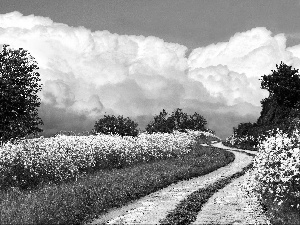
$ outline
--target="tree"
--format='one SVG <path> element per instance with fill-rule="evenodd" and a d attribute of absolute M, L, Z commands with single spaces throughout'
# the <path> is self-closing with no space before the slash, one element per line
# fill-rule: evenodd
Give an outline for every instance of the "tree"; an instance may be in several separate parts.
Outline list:
<path fill-rule="evenodd" d="M 215 132 L 206 128 L 207 122 L 205 118 L 199 114 L 195 112 L 193 115 L 191 115 L 189 119 L 190 123 L 188 128 L 187 129 L 197 130 L 204 131 L 210 131 L 211 133 Z"/>
<path fill-rule="evenodd" d="M 300 100 L 300 78 L 298 73 L 298 69 L 294 69 L 281 61 L 280 65 L 276 65 L 277 70 L 272 70 L 271 74 L 262 76 L 261 83 L 261 88 L 269 91 L 269 96 L 261 101 L 262 109 L 259 117 L 256 123 L 240 123 L 237 128 L 233 128 L 235 138 L 239 140 L 240 147 L 244 148 L 248 148 L 256 146 L 264 135 L 265 134 L 267 135 L 270 130 L 275 130 L 278 128 L 286 132 L 291 132 L 294 128 L 299 126 Z"/>
<path fill-rule="evenodd" d="M 94 132 L 106 134 L 118 134 L 122 136 L 137 136 L 138 134 L 138 129 L 137 131 L 138 124 L 130 119 L 129 117 L 125 118 L 123 116 L 119 116 L 117 117 L 113 115 L 104 115 L 104 118 L 102 118 L 95 122 L 94 128 Z"/>
<path fill-rule="evenodd" d="M 174 112 L 172 112 L 170 116 L 167 115 L 169 115 L 163 108 L 163 111 L 158 115 L 154 116 L 154 120 L 149 123 L 146 128 L 146 131 L 150 133 L 156 132 L 169 133 L 173 132 L 175 130 L 183 131 L 187 129 L 194 130 L 207 131 L 206 124 L 207 126 L 207 121 L 202 116 L 195 112 L 193 115 L 187 115 L 189 114 L 183 112 L 182 109 L 177 108 Z"/>
<path fill-rule="evenodd" d="M 174 127 L 173 125 L 173 130 L 180 130 L 189 129 L 188 127 L 190 126 L 191 122 L 190 120 L 189 122 L 189 117 L 186 112 L 185 114 L 182 110 L 182 109 L 177 108 L 174 112 L 173 111 L 170 117 L 171 121 L 173 121 Z"/>
<path fill-rule="evenodd" d="M 300 78 L 298 73 L 298 69 L 292 69 L 292 67 L 285 64 L 285 63 L 281 62 L 281 64 L 276 66 L 277 70 L 272 70 L 272 74 L 262 76 L 261 83 L 261 88 L 268 90 L 270 95 L 269 98 L 274 98 L 279 105 L 283 105 L 289 107 L 294 107 L 300 99 Z"/>
<path fill-rule="evenodd" d="M 240 123 L 237 128 L 233 128 L 234 132 L 235 135 L 238 136 L 248 136 L 252 135 L 252 131 L 254 127 L 255 129 L 256 124 L 255 123 L 253 124 L 249 122 L 247 123 Z"/>
<path fill-rule="evenodd" d="M 169 117 L 168 118 L 168 114 L 164 108 L 163 111 L 158 115 L 154 116 L 154 120 L 149 123 L 146 127 L 146 131 L 150 133 L 157 132 L 167 133 L 171 133 L 174 129 L 175 125 L 173 119 Z"/>
<path fill-rule="evenodd" d="M 3 45 L 2 51 L 0 53 L 0 119 L 1 117 L 0 126 L 0 141 L 5 141 L 22 137 L 43 131 L 37 126 L 43 124 L 42 120 L 38 117 L 38 113 L 37 109 L 40 105 L 40 100 L 37 94 L 41 89 L 39 74 L 37 71 L 39 69 L 35 60 L 29 53 L 29 52 L 21 48 L 17 50 L 10 49 L 8 45 Z"/>
<path fill-rule="evenodd" d="M 196 112 L 192 115 L 188 115 L 188 114 L 183 112 L 182 109 L 177 108 L 173 113 L 172 111 L 171 118 L 169 118 L 173 121 L 174 125 L 173 131 L 174 130 L 183 130 L 187 129 L 194 130 L 200 130 L 202 131 L 207 130 L 205 126 L 207 125 L 207 121 L 204 118 L 204 117 L 197 113 Z"/>

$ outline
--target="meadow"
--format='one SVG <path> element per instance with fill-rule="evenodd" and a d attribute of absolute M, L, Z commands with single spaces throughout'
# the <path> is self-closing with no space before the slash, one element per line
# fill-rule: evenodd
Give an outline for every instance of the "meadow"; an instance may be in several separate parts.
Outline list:
<path fill-rule="evenodd" d="M 55 137 L 23 140 L 16 143 L 6 143 L 0 148 L 1 160 L 1 176 L 2 184 L 0 194 L 0 224 L 79 224 L 97 217 L 111 208 L 120 206 L 181 180 L 203 175 L 227 164 L 234 160 L 234 155 L 229 152 L 211 147 L 201 145 L 219 139 L 210 133 L 197 131 L 184 132 L 141 134 L 137 137 L 121 137 L 116 135 L 76 136 L 59 135 Z"/>

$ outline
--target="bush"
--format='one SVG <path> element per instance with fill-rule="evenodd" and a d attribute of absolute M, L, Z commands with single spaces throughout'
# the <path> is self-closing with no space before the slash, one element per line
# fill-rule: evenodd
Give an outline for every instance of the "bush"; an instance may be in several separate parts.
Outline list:
<path fill-rule="evenodd" d="M 123 136 L 137 136 L 139 132 L 138 131 L 137 126 L 138 128 L 138 124 L 130 119 L 131 118 L 124 118 L 123 116 L 119 116 L 117 117 L 113 115 L 104 115 L 104 118 L 102 118 L 97 121 L 96 122 L 94 126 L 94 132 L 96 133 L 111 134 L 117 134 Z"/>
<path fill-rule="evenodd" d="M 293 119 L 293 120 L 280 123 L 281 124 L 266 125 L 260 126 L 256 123 L 250 124 L 252 123 L 242 123 L 238 125 L 238 128 L 232 128 L 234 129 L 234 133 L 226 139 L 225 143 L 224 144 L 226 145 L 244 149 L 254 150 L 258 150 L 258 146 L 260 142 L 264 140 L 269 136 L 270 136 L 270 131 L 273 130 L 273 132 L 278 129 L 286 133 L 292 133 L 295 129 L 299 129 L 300 127 L 299 119 Z"/>
<path fill-rule="evenodd" d="M 204 117 L 195 112 L 193 115 L 189 115 L 186 113 L 182 112 L 182 109 L 177 108 L 169 117 L 169 115 L 163 108 L 163 111 L 159 113 L 161 114 L 155 116 L 153 121 L 152 121 L 147 125 L 146 130 L 149 133 L 158 132 L 167 133 L 171 133 L 176 130 L 182 131 L 189 130 L 204 131 L 208 131 L 207 127 L 206 129 L 207 122 L 204 118 Z"/>
<path fill-rule="evenodd" d="M 256 191 L 263 197 L 267 196 L 273 198 L 271 199 L 279 205 L 283 203 L 291 205 L 289 207 L 300 209 L 300 136 L 300 132 L 297 130 L 290 134 L 285 133 L 278 129 L 276 130 L 270 131 L 269 135 L 264 139 L 266 140 L 260 142 L 259 146 L 259 151 L 254 161 L 253 172 L 253 176 L 252 180 L 255 184 Z"/>

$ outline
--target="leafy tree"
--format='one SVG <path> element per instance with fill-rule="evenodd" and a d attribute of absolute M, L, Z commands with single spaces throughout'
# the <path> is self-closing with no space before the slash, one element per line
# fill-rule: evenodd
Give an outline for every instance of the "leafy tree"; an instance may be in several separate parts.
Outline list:
<path fill-rule="evenodd" d="M 262 76 L 261 83 L 261 88 L 269 91 L 269 96 L 261 101 L 262 106 L 262 110 L 256 123 L 253 124 L 249 123 L 240 123 L 237 128 L 233 128 L 234 130 L 235 137 L 240 140 L 240 147 L 247 148 L 254 147 L 262 136 L 260 135 L 266 134 L 271 130 L 278 128 L 286 132 L 292 131 L 295 127 L 299 127 L 300 93 L 300 78 L 298 73 L 298 69 L 294 69 L 281 61 L 280 65 L 276 65 L 277 70 L 272 70 L 271 74 Z M 244 138 L 252 136 L 250 139 Z"/>
<path fill-rule="evenodd" d="M 196 130 L 207 131 L 206 127 L 207 121 L 202 116 L 195 112 L 193 115 L 187 115 L 189 114 L 183 112 L 182 109 L 177 108 L 174 112 L 173 111 L 169 117 L 169 115 L 163 108 L 163 111 L 158 115 L 154 116 L 154 120 L 149 123 L 146 128 L 146 131 L 150 133 L 157 132 L 170 133 L 174 131 L 175 130 L 183 131 L 187 129 L 194 130 Z"/>
<path fill-rule="evenodd" d="M 284 125 L 285 127 L 289 127 L 290 122 L 299 115 L 300 103 L 300 78 L 298 73 L 298 69 L 294 69 L 290 66 L 288 66 L 281 61 L 281 65 L 276 65 L 277 70 L 272 70 L 272 74 L 262 76 L 261 83 L 261 88 L 269 91 L 269 97 L 261 100 L 262 108 L 261 114 L 257 122 L 258 125 L 262 126 L 271 125 L 275 124 L 279 126 Z"/>
<path fill-rule="evenodd" d="M 172 113 L 170 117 L 170 120 L 173 121 L 173 130 L 181 130 L 188 129 L 189 126 L 190 128 L 191 122 L 188 115 L 182 111 L 183 110 L 178 108 L 173 112 Z"/>
<path fill-rule="evenodd" d="M 197 113 L 196 112 L 192 115 L 188 115 L 188 114 L 183 112 L 182 109 L 177 108 L 172 114 L 171 116 L 171 120 L 174 121 L 174 126 L 173 130 L 183 130 L 187 129 L 196 130 L 207 130 L 205 126 L 207 125 L 207 121 L 204 118 L 204 117 Z"/>
<path fill-rule="evenodd" d="M 283 105 L 289 107 L 294 107 L 300 99 L 300 78 L 298 73 L 298 69 L 292 69 L 292 67 L 285 64 L 285 63 L 281 62 L 281 64 L 276 66 L 277 70 L 272 70 L 272 74 L 262 76 L 261 83 L 261 88 L 268 90 L 270 95 L 269 98 L 275 98 L 279 105 Z"/>
<path fill-rule="evenodd" d="M 37 71 L 39 69 L 35 60 L 27 51 L 21 48 L 17 50 L 13 50 L 7 45 L 3 45 L 2 51 L 0 53 L 0 119 L 1 117 L 0 125 L 0 141 L 5 141 L 22 137 L 31 134 L 35 134 L 42 131 L 37 125 L 43 124 L 42 120 L 38 117 L 38 113 L 37 109 L 40 105 L 40 100 L 37 94 L 41 89 L 39 74 Z"/>
<path fill-rule="evenodd" d="M 188 128 L 185 129 L 188 129 L 204 131 L 211 131 L 209 132 L 213 133 L 215 132 L 206 128 L 207 122 L 205 118 L 199 114 L 195 112 L 193 115 L 189 116 L 189 124 Z"/>
<path fill-rule="evenodd" d="M 130 119 L 129 117 L 125 118 L 123 116 L 119 116 L 117 117 L 113 115 L 104 115 L 104 118 L 102 118 L 95 122 L 94 128 L 94 132 L 106 134 L 118 134 L 122 136 L 137 136 L 138 134 L 138 129 L 137 131 L 138 124 Z"/>
<path fill-rule="evenodd" d="M 146 127 L 146 131 L 150 133 L 157 132 L 167 133 L 171 133 L 173 130 L 175 126 L 174 121 L 173 122 L 172 118 L 168 117 L 168 114 L 164 108 L 163 111 L 158 115 L 154 116 L 154 121 L 151 121 Z"/>
<path fill-rule="evenodd" d="M 237 128 L 233 128 L 234 130 L 234 134 L 236 135 L 243 136 L 247 136 L 252 135 L 252 132 L 251 132 L 254 127 L 255 129 L 256 124 L 255 123 L 253 124 L 249 122 L 247 123 L 240 123 Z"/>

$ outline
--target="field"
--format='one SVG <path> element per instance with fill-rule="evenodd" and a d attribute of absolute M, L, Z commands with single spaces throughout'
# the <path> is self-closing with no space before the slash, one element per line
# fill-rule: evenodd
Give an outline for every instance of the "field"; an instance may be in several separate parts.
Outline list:
<path fill-rule="evenodd" d="M 142 134 L 136 138 L 107 135 L 89 136 L 59 136 L 47 139 L 45 138 L 25 140 L 15 144 L 9 143 L 1 147 L 1 179 L 5 181 L 0 194 L 0 224 L 13 223 L 17 224 L 24 223 L 36 224 L 55 223 L 80 223 L 93 219 L 113 207 L 120 206 L 178 181 L 208 173 L 231 162 L 234 158 L 231 153 L 210 147 L 205 147 L 200 144 L 218 139 L 209 133 L 190 131 L 186 133 L 176 132 L 172 134 Z"/>
<path fill-rule="evenodd" d="M 142 134 L 137 137 L 112 135 L 103 135 L 103 134 L 84 136 L 72 136 L 60 135 L 50 138 L 41 138 L 22 140 L 15 144 L 9 143 L 4 144 L 0 151 L 0 179 L 2 188 L 16 186 L 25 189 L 33 187 L 45 182 L 52 182 L 57 183 L 70 180 L 76 180 L 79 175 L 101 169 L 106 169 L 121 168 L 144 162 L 149 162 L 154 160 L 181 157 L 189 153 L 192 147 L 195 143 L 195 139 L 200 133 L 190 131 L 186 133 L 175 132 L 171 134 L 165 133 Z"/>

